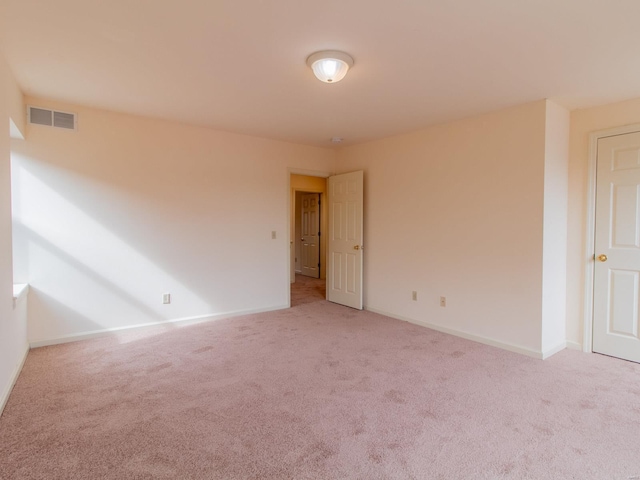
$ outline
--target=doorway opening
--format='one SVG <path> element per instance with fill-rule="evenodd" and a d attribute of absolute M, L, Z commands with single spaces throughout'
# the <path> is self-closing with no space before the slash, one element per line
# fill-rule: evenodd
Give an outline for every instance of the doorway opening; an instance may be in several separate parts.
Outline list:
<path fill-rule="evenodd" d="M 291 307 L 293 307 L 318 302 L 322 302 L 326 300 L 326 281 L 306 276 L 300 274 L 296 274 L 295 282 L 291 284 Z"/>
<path fill-rule="evenodd" d="M 302 236 L 296 235 L 296 220 L 302 214 L 296 215 L 296 192 L 305 192 L 300 195 L 319 193 L 319 206 L 320 232 L 327 232 L 319 235 L 320 263 L 319 271 L 320 278 L 325 284 L 326 300 L 359 310 L 363 310 L 363 260 L 364 174 L 363 170 L 334 175 L 299 172 L 289 169 L 289 183 L 290 187 L 289 198 L 290 205 L 289 218 L 290 240 L 289 274 L 291 286 L 296 284 L 296 267 L 302 273 L 301 256 L 296 256 L 295 241 L 301 241 Z M 289 290 L 289 306 L 291 303 L 291 290 Z M 297 204 L 303 204 L 300 198 Z"/>
<path fill-rule="evenodd" d="M 296 283 L 296 275 L 302 275 L 322 280 L 326 280 L 326 254 L 327 208 L 325 200 L 327 191 L 327 179 L 322 177 L 294 174 L 290 174 L 290 193 L 291 211 L 290 226 L 291 266 L 290 279 L 291 283 Z"/>

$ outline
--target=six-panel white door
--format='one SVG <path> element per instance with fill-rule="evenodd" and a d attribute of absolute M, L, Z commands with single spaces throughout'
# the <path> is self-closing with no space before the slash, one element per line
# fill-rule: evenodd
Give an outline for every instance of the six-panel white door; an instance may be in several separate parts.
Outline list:
<path fill-rule="evenodd" d="M 361 310 L 363 306 L 362 288 L 363 272 L 363 171 L 356 171 L 351 173 L 333 176 L 328 178 L 329 236 L 328 247 L 327 300 Z"/>
<path fill-rule="evenodd" d="M 320 251 L 319 246 L 320 218 L 319 193 L 301 195 L 301 274 L 316 278 L 320 278 Z"/>
<path fill-rule="evenodd" d="M 640 298 L 640 132 L 598 139 L 597 153 L 595 261 L 594 286 L 593 351 L 640 363 L 640 318 L 639 314 Z"/>

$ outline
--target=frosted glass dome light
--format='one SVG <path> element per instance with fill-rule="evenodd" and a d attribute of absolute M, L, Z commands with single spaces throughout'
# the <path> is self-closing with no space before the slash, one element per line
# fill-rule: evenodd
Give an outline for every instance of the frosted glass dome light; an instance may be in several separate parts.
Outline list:
<path fill-rule="evenodd" d="M 353 58 L 344 52 L 336 51 L 323 51 L 315 53 L 308 57 L 307 61 L 307 65 L 311 67 L 316 77 L 321 81 L 327 83 L 336 83 L 343 79 L 354 62 Z"/>

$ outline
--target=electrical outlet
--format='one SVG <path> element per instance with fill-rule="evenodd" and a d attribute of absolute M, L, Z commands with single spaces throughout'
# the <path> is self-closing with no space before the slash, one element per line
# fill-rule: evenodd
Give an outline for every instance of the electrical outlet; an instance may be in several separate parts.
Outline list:
<path fill-rule="evenodd" d="M 171 294 L 169 293 L 165 293 L 164 295 L 163 293 L 162 303 L 165 304 L 170 304 L 171 302 Z"/>
<path fill-rule="evenodd" d="M 271 233 L 271 237 L 272 239 L 276 239 L 277 237 L 277 233 L 276 231 L 272 231 Z"/>
<path fill-rule="evenodd" d="M 413 301 L 417 301 L 417 291 L 412 291 L 412 299 Z"/>
<path fill-rule="evenodd" d="M 440 306 L 442 307 L 446 307 L 446 297 L 442 296 L 440 296 Z"/>

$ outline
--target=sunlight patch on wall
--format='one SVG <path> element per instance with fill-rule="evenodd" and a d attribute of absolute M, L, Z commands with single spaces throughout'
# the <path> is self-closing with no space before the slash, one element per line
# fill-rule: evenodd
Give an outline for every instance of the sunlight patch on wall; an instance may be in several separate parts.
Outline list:
<path fill-rule="evenodd" d="M 30 171 L 21 166 L 21 160 L 18 156 L 13 163 L 13 207 L 17 269 L 28 272 L 33 300 L 30 304 L 37 312 L 36 318 L 46 318 L 48 325 L 30 325 L 30 341 L 67 331 L 89 330 L 113 329 L 158 322 L 216 311 L 214 307 L 203 300 L 170 274 L 127 243 L 115 232 L 96 221 L 79 206 L 72 203 Z M 171 292 L 171 304 L 162 304 L 163 293 Z M 79 285 L 78 289 L 69 289 L 67 285 Z"/>

